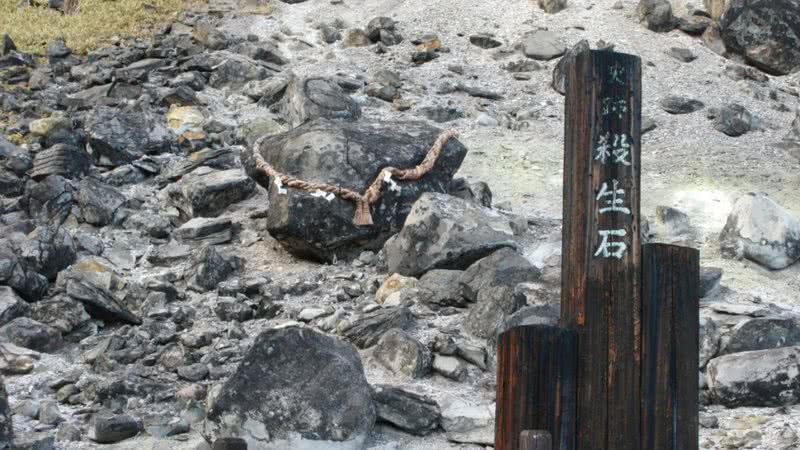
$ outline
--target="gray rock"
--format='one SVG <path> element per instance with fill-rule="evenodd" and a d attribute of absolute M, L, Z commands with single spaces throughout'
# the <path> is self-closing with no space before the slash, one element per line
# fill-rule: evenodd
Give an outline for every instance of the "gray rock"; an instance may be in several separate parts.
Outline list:
<path fill-rule="evenodd" d="M 333 80 L 319 77 L 301 78 L 292 76 L 289 80 L 285 93 L 279 106 L 291 127 L 297 127 L 304 123 L 317 118 L 333 119 L 352 122 L 358 120 L 361 116 L 361 110 L 358 104 Z"/>
<path fill-rule="evenodd" d="M 767 268 L 776 270 L 785 268 L 800 259 L 800 221 L 766 195 L 750 193 L 738 198 L 720 235 L 720 240 L 723 256 L 750 259 Z"/>
<path fill-rule="evenodd" d="M 298 327 L 265 330 L 257 338 L 237 370 L 210 401 L 203 431 L 206 439 L 213 442 L 219 436 L 241 437 L 247 442 L 248 447 L 274 450 L 290 448 L 334 448 L 342 450 L 361 450 L 376 418 L 370 392 L 358 354 L 350 344 L 312 330 Z"/>
<path fill-rule="evenodd" d="M 273 44 L 266 42 L 260 42 L 256 43 L 248 42 L 243 42 L 234 48 L 235 52 L 245 55 L 254 60 L 261 61 L 278 66 L 282 66 L 287 64 L 290 62 L 288 58 L 280 52 L 280 50 Z"/>
<path fill-rule="evenodd" d="M 687 34 L 694 36 L 698 36 L 702 35 L 713 22 L 712 18 L 696 15 L 685 17 L 679 17 L 677 20 L 677 25 L 680 30 Z"/>
<path fill-rule="evenodd" d="M 53 328 L 35 321 L 26 317 L 18 317 L 0 328 L 0 335 L 15 345 L 37 351 L 48 353 L 56 351 L 64 344 L 60 332 Z"/>
<path fill-rule="evenodd" d="M 214 312 L 220 320 L 227 321 L 233 321 L 242 322 L 253 319 L 255 316 L 255 312 L 254 308 L 236 298 L 230 297 L 220 297 L 217 301 L 214 307 Z"/>
<path fill-rule="evenodd" d="M 116 213 L 127 201 L 126 197 L 115 188 L 91 177 L 85 177 L 78 185 L 76 196 L 77 203 L 81 209 L 81 213 L 85 222 L 98 226 L 104 226 L 113 223 Z"/>
<path fill-rule="evenodd" d="M 360 348 L 367 348 L 377 344 L 379 340 L 385 332 L 394 328 L 405 329 L 409 327 L 413 322 L 413 318 L 409 309 L 403 306 L 398 307 L 393 307 L 381 308 L 374 311 L 362 314 L 350 324 L 341 330 L 342 336 Z"/>
<path fill-rule="evenodd" d="M 705 298 L 720 285 L 720 283 L 723 271 L 721 268 L 713 267 L 706 267 L 704 266 L 700 268 L 700 281 L 699 288 L 700 298 Z"/>
<path fill-rule="evenodd" d="M 483 291 L 488 291 L 499 288 L 509 288 L 511 293 L 517 284 L 534 281 L 540 278 L 541 272 L 531 262 L 511 248 L 501 248 L 490 255 L 475 262 L 463 273 L 459 282 L 464 296 L 468 301 L 475 302 L 479 300 L 479 294 Z"/>
<path fill-rule="evenodd" d="M 112 322 L 122 322 L 137 325 L 142 323 L 140 318 L 132 312 L 112 294 L 112 289 L 121 284 L 111 268 L 95 259 L 88 258 L 82 260 L 75 264 L 67 271 L 63 275 L 66 282 L 66 292 L 68 296 L 82 303 L 87 313 L 94 318 Z"/>
<path fill-rule="evenodd" d="M 40 403 L 38 420 L 42 423 L 48 425 L 56 425 L 64 421 L 64 419 L 60 412 L 57 402 L 52 400 L 45 400 Z"/>
<path fill-rule="evenodd" d="M 20 258 L 20 249 L 7 239 L 0 239 L 0 283 L 8 286 L 12 288 L 26 300 L 31 302 L 39 300 L 45 293 L 49 285 L 47 278 L 33 270 L 25 261 Z"/>
<path fill-rule="evenodd" d="M 273 77 L 265 80 L 257 80 L 249 82 L 244 88 L 244 93 L 250 98 L 259 102 L 259 106 L 268 107 L 276 103 L 282 99 L 286 91 L 289 79 L 285 77 Z"/>
<path fill-rule="evenodd" d="M 456 397 L 451 396 L 444 399 L 441 404 L 441 425 L 444 430 L 449 441 L 463 443 L 494 446 L 495 427 L 494 405 L 482 404 L 477 405 L 469 403 Z"/>
<path fill-rule="evenodd" d="M 201 381 L 207 377 L 209 373 L 208 367 L 202 363 L 197 363 L 186 366 L 180 367 L 177 372 L 179 377 L 184 380 L 192 382 L 197 382 Z"/>
<path fill-rule="evenodd" d="M 57 442 L 77 442 L 81 441 L 82 432 L 76 425 L 68 422 L 63 422 L 59 424 L 57 429 L 55 438 Z"/>
<path fill-rule="evenodd" d="M 60 176 L 49 176 L 38 182 L 29 181 L 25 187 L 25 199 L 27 206 L 28 215 L 37 222 L 59 225 L 65 220 L 70 213 L 73 206 L 74 200 L 73 188 L 66 179 Z"/>
<path fill-rule="evenodd" d="M 470 201 L 480 206 L 488 208 L 492 208 L 492 193 L 488 185 L 484 182 L 479 181 L 471 183 L 463 178 L 454 178 L 451 182 L 448 192 L 451 195 L 466 200 Z"/>
<path fill-rule="evenodd" d="M 478 47 L 485 49 L 489 49 L 499 47 L 504 44 L 491 34 L 481 33 L 472 35 L 469 38 L 470 43 Z"/>
<path fill-rule="evenodd" d="M 469 314 L 464 323 L 464 329 L 474 336 L 481 338 L 493 338 L 506 322 L 507 318 L 525 305 L 523 297 L 514 296 L 514 287 L 498 286 L 496 287 L 482 289 L 477 296 L 477 303 L 471 307 Z"/>
<path fill-rule="evenodd" d="M 420 301 L 430 304 L 435 304 L 441 306 L 451 306 L 462 307 L 466 306 L 466 300 L 463 296 L 459 282 L 463 272 L 458 270 L 435 269 L 428 272 L 420 278 L 418 285 Z"/>
<path fill-rule="evenodd" d="M 496 211 L 480 207 L 469 202 L 444 194 L 427 192 L 423 194 L 414 204 L 401 231 L 385 243 L 384 250 L 389 271 L 411 276 L 419 276 L 432 269 L 450 269 L 463 270 L 479 259 L 484 257 L 503 247 L 515 247 L 510 219 Z"/>
<path fill-rule="evenodd" d="M 444 123 L 459 119 L 464 117 L 464 111 L 458 107 L 446 106 L 429 106 L 420 108 L 419 110 L 424 116 L 433 121 L 439 123 Z"/>
<path fill-rule="evenodd" d="M 537 305 L 523 306 L 514 313 L 507 317 L 504 323 L 496 329 L 495 338 L 506 331 L 514 327 L 530 325 L 547 325 L 554 326 L 558 325 L 560 318 L 560 309 L 558 304 L 535 304 Z"/>
<path fill-rule="evenodd" d="M 255 159 L 249 149 L 242 153 L 244 167 L 257 182 L 269 190 L 270 205 L 267 218 L 267 227 L 270 234 L 289 250 L 298 255 L 323 260 L 356 258 L 363 250 L 378 250 L 390 236 L 400 228 L 415 200 L 425 191 L 444 192 L 467 152 L 457 139 L 450 139 L 443 149 L 432 170 L 418 181 L 398 181 L 396 190 L 389 184 L 384 184 L 381 198 L 371 205 L 372 227 L 353 224 L 355 207 L 352 202 L 335 197 L 279 187 L 262 172 L 256 170 Z M 360 122 L 356 123 L 316 120 L 282 134 L 268 138 L 261 143 L 260 152 L 264 159 L 277 170 L 304 180 L 327 183 L 363 193 L 383 167 L 412 168 L 421 162 L 440 133 L 438 129 L 421 122 Z"/>
<path fill-rule="evenodd" d="M 740 322 L 733 328 L 728 336 L 727 343 L 720 351 L 720 355 L 741 352 L 759 350 L 765 350 L 774 348 L 800 345 L 800 321 L 796 318 L 763 317 L 750 319 Z"/>
<path fill-rule="evenodd" d="M 742 135 L 753 129 L 755 120 L 752 114 L 740 104 L 728 104 L 718 109 L 714 109 L 709 116 L 713 121 L 713 125 L 714 129 L 732 137 L 737 137 Z"/>
<path fill-rule="evenodd" d="M 168 204 L 177 208 L 180 212 L 182 218 L 186 220 L 196 217 L 216 217 L 233 204 L 248 198 L 255 191 L 255 183 L 239 169 L 233 169 L 219 171 L 205 167 L 196 170 L 175 183 L 169 185 L 158 194 Z"/>
<path fill-rule="evenodd" d="M 435 372 L 445 377 L 459 382 L 464 380 L 467 374 L 467 368 L 463 361 L 458 358 L 451 356 L 444 356 L 438 354 L 434 356 L 432 367 Z"/>
<path fill-rule="evenodd" d="M 521 43 L 523 54 L 528 57 L 538 60 L 548 60 L 556 58 L 562 55 L 566 52 L 566 47 L 561 37 L 552 31 L 538 30 L 525 34 Z"/>
<path fill-rule="evenodd" d="M 232 236 L 231 225 L 231 219 L 226 217 L 216 218 L 212 218 L 196 217 L 183 224 L 182 226 L 175 230 L 175 237 L 182 242 L 192 242 L 208 244 L 221 244 L 230 241 Z"/>
<path fill-rule="evenodd" d="M 659 103 L 663 110 L 671 114 L 686 114 L 698 111 L 705 106 L 701 101 L 682 96 L 675 95 L 671 95 L 661 99 Z"/>
<path fill-rule="evenodd" d="M 566 92 L 566 80 L 571 67 L 575 62 L 578 55 L 584 52 L 590 51 L 590 46 L 588 41 L 584 39 L 580 41 L 571 48 L 566 53 L 559 61 L 553 70 L 551 86 L 558 92 L 564 96 Z"/>
<path fill-rule="evenodd" d="M 172 132 L 166 127 L 166 122 L 163 117 L 152 112 L 139 105 L 135 105 L 124 109 L 118 109 L 105 106 L 100 106 L 93 109 L 86 119 L 85 127 L 89 140 L 88 149 L 96 165 L 114 167 L 131 162 L 146 154 L 156 154 L 170 151 L 176 146 Z"/>
<path fill-rule="evenodd" d="M 427 347 L 400 329 L 392 329 L 383 333 L 375 347 L 373 355 L 374 360 L 395 374 L 414 379 L 426 376 L 431 370 L 431 354 Z"/>
<path fill-rule="evenodd" d="M 212 87 L 220 89 L 225 88 L 232 90 L 239 90 L 247 83 L 254 80 L 262 80 L 277 72 L 280 69 L 276 67 L 271 67 L 266 63 L 256 61 L 246 56 L 225 51 L 219 51 L 214 53 L 210 61 L 213 65 L 214 69 L 210 77 L 209 83 Z"/>
<path fill-rule="evenodd" d="M 538 71 L 543 69 L 545 67 L 543 65 L 533 60 L 527 59 L 516 59 L 518 60 L 513 60 L 506 63 L 501 66 L 505 70 L 512 73 L 522 73 Z"/>
<path fill-rule="evenodd" d="M 552 14 L 557 13 L 567 8 L 567 0 L 538 0 L 538 4 L 540 8 L 546 12 Z"/>
<path fill-rule="evenodd" d="M 207 291 L 216 289 L 217 285 L 242 268 L 242 260 L 235 256 L 222 253 L 214 246 L 207 246 L 196 256 L 194 267 L 193 276 L 190 282 L 191 286 Z"/>
<path fill-rule="evenodd" d="M 674 58 L 679 61 L 687 63 L 694 61 L 697 57 L 690 49 L 677 47 L 671 47 L 667 52 L 668 55 Z"/>
<path fill-rule="evenodd" d="M 676 24 L 673 16 L 672 7 L 668 0 L 640 0 L 637 10 L 637 14 L 640 21 L 644 23 L 649 30 L 659 32 L 665 32 L 670 31 L 674 28 Z"/>
<path fill-rule="evenodd" d="M 142 423 L 137 419 L 128 415 L 105 416 L 95 415 L 92 421 L 88 437 L 95 442 L 106 444 L 119 442 L 135 436 L 143 430 Z"/>
<path fill-rule="evenodd" d="M 457 349 L 456 354 L 463 359 L 484 370 L 487 370 L 487 353 L 485 348 L 476 346 L 462 342 L 462 343 L 457 344 Z"/>
<path fill-rule="evenodd" d="M 156 58 L 145 58 L 130 64 L 125 67 L 121 68 L 115 70 L 115 75 L 118 80 L 125 82 L 134 84 L 138 83 L 147 82 L 150 76 L 156 74 L 160 69 L 168 64 L 167 60 Z"/>
<path fill-rule="evenodd" d="M 722 38 L 728 52 L 743 56 L 747 62 L 769 73 L 777 75 L 785 75 L 800 69 L 800 4 L 792 0 L 774 0 L 769 2 L 748 0 L 731 0 L 728 7 L 719 19 Z"/>
<path fill-rule="evenodd" d="M 375 17 L 368 22 L 366 29 L 366 33 L 368 37 L 372 42 L 383 41 L 383 35 L 388 32 L 390 33 L 395 32 L 396 22 L 392 19 L 388 17 Z"/>
<path fill-rule="evenodd" d="M 753 406 L 755 407 L 788 405 L 797 403 L 800 399 L 800 347 L 785 347 L 774 349 L 753 351 L 737 353 L 721 356 L 710 361 L 706 370 L 708 385 L 713 401 L 728 407 Z"/>
<path fill-rule="evenodd" d="M 30 313 L 31 308 L 11 287 L 5 286 L 0 286 L 0 326 L 4 325 L 19 317 L 28 316 Z"/>
<path fill-rule="evenodd" d="M 13 427 L 12 422 L 12 417 L 10 412 L 8 395 L 5 386 L 4 379 L 0 376 L 0 447 L 10 447 L 14 439 Z"/>
<path fill-rule="evenodd" d="M 42 274 L 49 280 L 54 280 L 60 271 L 66 268 L 75 261 L 77 251 L 75 243 L 70 233 L 65 229 L 50 225 L 43 225 L 36 228 L 26 236 L 26 240 L 21 243 L 19 249 L 19 257 L 30 269 Z"/>
<path fill-rule="evenodd" d="M 438 428 L 440 416 L 439 406 L 432 398 L 409 391 L 402 388 L 384 384 L 371 386 L 372 398 L 374 402 L 378 420 L 389 423 L 412 434 L 421 436 L 429 434 Z"/>
<path fill-rule="evenodd" d="M 711 359 L 717 356 L 720 346 L 720 331 L 714 320 L 707 316 L 701 314 L 699 324 L 699 368 L 704 368 Z"/>
<path fill-rule="evenodd" d="M 30 317 L 35 320 L 56 329 L 63 334 L 66 335 L 78 329 L 87 324 L 91 319 L 82 304 L 65 296 L 60 296 L 45 300 L 34 303 Z"/>
<path fill-rule="evenodd" d="M 59 175 L 71 180 L 87 173 L 91 167 L 90 155 L 84 150 L 68 144 L 56 144 L 49 148 L 36 154 L 33 161 L 33 169 L 30 174 L 32 179 L 39 181 L 48 176 L 53 175 Z"/>
<path fill-rule="evenodd" d="M 4 167 L 19 176 L 23 176 L 31 169 L 33 162 L 28 151 L 10 142 L 4 138 L 0 136 L 0 167 Z M 38 155 L 44 152 L 44 151 L 37 153 Z"/>

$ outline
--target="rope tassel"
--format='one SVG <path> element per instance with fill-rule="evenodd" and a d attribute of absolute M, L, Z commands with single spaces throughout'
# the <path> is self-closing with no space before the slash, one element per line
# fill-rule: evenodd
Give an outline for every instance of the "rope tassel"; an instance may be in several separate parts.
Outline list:
<path fill-rule="evenodd" d="M 390 177 L 394 176 L 397 180 L 412 181 L 420 179 L 432 169 L 443 147 L 449 139 L 457 136 L 456 130 L 448 130 L 440 134 L 426 155 L 422 162 L 413 168 L 403 170 L 390 167 L 383 168 L 379 173 L 378 177 L 373 181 L 363 195 L 351 190 L 323 183 L 311 183 L 279 172 L 266 162 L 258 151 L 261 143 L 267 136 L 262 137 L 255 142 L 253 150 L 255 161 L 255 168 L 270 177 L 282 194 L 287 188 L 297 189 L 309 193 L 329 193 L 354 203 L 355 207 L 353 223 L 359 226 L 373 225 L 370 205 L 381 197 L 381 190 L 385 181 L 389 182 L 393 189 L 396 185 Z"/>

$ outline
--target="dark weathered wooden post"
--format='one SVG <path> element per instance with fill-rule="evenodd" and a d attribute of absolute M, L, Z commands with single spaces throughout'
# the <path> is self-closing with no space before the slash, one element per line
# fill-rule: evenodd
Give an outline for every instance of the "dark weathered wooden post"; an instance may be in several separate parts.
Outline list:
<path fill-rule="evenodd" d="M 568 72 L 566 87 L 562 285 L 561 319 L 563 323 L 574 323 L 578 326 L 577 411 L 577 448 L 596 450 L 640 450 L 640 347 L 641 315 L 640 292 L 640 145 L 641 65 L 639 57 L 607 51 L 591 51 L 579 54 Z"/>
<path fill-rule="evenodd" d="M 552 438 L 549 432 L 541 430 L 525 430 L 520 433 L 520 443 L 519 450 L 553 450 L 552 443 Z"/>
<path fill-rule="evenodd" d="M 512 328 L 499 336 L 497 348 L 497 395 L 495 450 L 518 450 L 521 444 L 520 440 L 521 432 L 528 430 L 544 430 L 551 434 L 556 444 L 553 448 L 559 450 L 574 450 L 575 420 L 575 375 L 577 360 L 577 343 L 575 330 L 571 328 L 540 325 L 530 325 Z"/>
<path fill-rule="evenodd" d="M 642 449 L 665 449 L 698 450 L 698 382 L 699 358 L 698 354 L 699 336 L 699 253 L 696 249 L 662 244 L 648 244 L 643 247 L 642 286 L 642 417 L 643 423 Z"/>

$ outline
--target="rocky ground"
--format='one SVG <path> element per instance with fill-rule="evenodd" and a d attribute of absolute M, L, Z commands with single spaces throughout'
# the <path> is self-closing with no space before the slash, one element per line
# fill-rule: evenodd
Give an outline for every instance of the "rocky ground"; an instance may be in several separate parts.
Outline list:
<path fill-rule="evenodd" d="M 220 436 L 241 435 L 254 448 L 474 449 L 494 444 L 495 336 L 514 324 L 555 323 L 559 309 L 564 97 L 557 90 L 560 58 L 568 49 L 608 48 L 641 56 L 643 67 L 642 210 L 649 240 L 694 246 L 702 251 L 700 445 L 704 448 L 800 449 L 800 174 L 799 55 L 800 11 L 787 0 L 758 11 L 767 23 L 786 23 L 790 31 L 766 50 L 736 22 L 737 2 L 720 19 L 717 0 L 693 6 L 681 1 L 570 0 L 560 12 L 558 1 L 496 0 L 473 2 L 374 0 L 312 0 L 272 3 L 269 14 L 243 14 L 237 2 L 212 2 L 207 10 L 189 10 L 155 36 L 79 55 L 55 40 L 41 58 L 14 50 L 13 36 L 0 42 L 0 364 L 7 394 L 1 397 L 0 443 L 16 448 L 202 449 Z M 258 160 L 297 177 L 363 191 L 385 165 L 406 168 L 420 161 L 443 129 L 456 130 L 429 173 L 418 181 L 387 180 L 371 211 L 372 226 L 355 226 L 353 203 L 321 192 L 301 193 L 263 175 Z"/>

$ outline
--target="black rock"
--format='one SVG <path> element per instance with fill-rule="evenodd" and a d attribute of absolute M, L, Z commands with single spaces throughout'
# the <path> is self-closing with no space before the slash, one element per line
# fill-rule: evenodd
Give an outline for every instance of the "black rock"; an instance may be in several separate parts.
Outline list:
<path fill-rule="evenodd" d="M 28 316 L 31 308 L 13 289 L 7 286 L 0 286 L 0 326 L 4 325 L 19 317 Z"/>
<path fill-rule="evenodd" d="M 390 329 L 381 336 L 373 352 L 373 359 L 396 375 L 400 375 L 410 378 L 421 378 L 429 374 L 431 367 L 431 354 L 427 347 L 401 329 Z"/>
<path fill-rule="evenodd" d="M 676 24 L 672 11 L 671 3 L 667 0 L 640 0 L 637 10 L 638 17 L 651 31 L 662 32 L 672 31 Z"/>
<path fill-rule="evenodd" d="M 232 274 L 241 268 L 242 262 L 238 257 L 226 255 L 219 252 L 215 246 L 207 246 L 199 253 L 195 259 L 195 264 L 194 275 L 191 281 L 192 285 L 197 287 L 202 290 L 211 290 L 216 289 L 217 284 L 225 280 Z"/>
<path fill-rule="evenodd" d="M 713 401 L 728 407 L 750 406 L 759 407 L 795 404 L 800 400 L 800 347 L 791 347 L 735 353 L 711 359 L 706 370 L 709 390 Z"/>
<path fill-rule="evenodd" d="M 405 307 L 390 307 L 386 308 L 381 308 L 371 312 L 362 314 L 341 331 L 342 336 L 360 348 L 368 348 L 376 344 L 385 332 L 391 329 L 405 329 L 412 325 L 414 319 L 409 309 Z"/>
<path fill-rule="evenodd" d="M 137 419 L 128 415 L 105 416 L 95 415 L 93 419 L 89 433 L 89 438 L 96 442 L 105 444 L 118 442 L 135 436 L 142 431 L 142 423 Z"/>
<path fill-rule="evenodd" d="M 366 32 L 369 39 L 373 42 L 381 41 L 381 31 L 395 31 L 396 22 L 392 19 L 388 17 L 374 17 L 368 24 L 366 28 Z"/>
<path fill-rule="evenodd" d="M 496 211 L 480 207 L 470 202 L 448 195 L 426 192 L 414 204 L 401 231 L 386 242 L 384 250 L 389 271 L 408 276 L 419 276 L 432 269 L 447 269 L 464 270 L 476 261 L 503 247 L 516 247 L 510 220 Z"/>
<path fill-rule="evenodd" d="M 419 435 L 425 435 L 429 434 L 438 428 L 440 416 L 439 406 L 434 399 L 394 386 L 383 384 L 372 386 L 371 393 L 374 402 L 378 420 L 386 422 L 412 434 Z"/>
<path fill-rule="evenodd" d="M 10 409 L 8 395 L 5 386 L 4 380 L 0 376 L 0 447 L 6 448 L 10 448 L 14 440 L 14 437 L 12 421 L 12 415 Z"/>
<path fill-rule="evenodd" d="M 448 193 L 453 196 L 466 200 L 487 208 L 491 208 L 492 204 L 492 193 L 488 185 L 484 182 L 480 181 L 471 183 L 463 178 L 454 178 L 450 185 Z"/>
<path fill-rule="evenodd" d="M 715 288 L 719 286 L 723 271 L 721 268 L 713 267 L 700 267 L 700 281 L 699 290 L 700 298 L 703 298 L 709 295 Z"/>
<path fill-rule="evenodd" d="M 23 177 L 33 165 L 31 157 L 27 151 L 6 140 L 6 139 L 0 136 L 0 166 L 1 166 L 11 171 L 18 176 Z"/>
<path fill-rule="evenodd" d="M 694 15 L 687 17 L 682 17 L 678 19 L 678 28 L 685 33 L 695 36 L 699 36 L 703 34 L 709 26 L 713 23 L 713 19 L 703 16 Z"/>
<path fill-rule="evenodd" d="M 92 177 L 85 177 L 77 186 L 76 200 L 81 210 L 82 217 L 85 222 L 97 226 L 104 226 L 113 223 L 118 210 L 126 204 L 127 199 L 123 194 L 113 187 L 102 182 Z"/>
<path fill-rule="evenodd" d="M 420 112 L 426 117 L 431 120 L 438 123 L 444 123 L 462 118 L 464 117 L 464 112 L 462 109 L 455 107 L 433 106 L 420 108 Z"/>
<path fill-rule="evenodd" d="M 336 119 L 346 121 L 357 121 L 361 116 L 361 110 L 359 106 L 335 81 L 324 78 L 300 78 L 292 76 L 289 81 L 279 107 L 291 126 L 296 127 L 309 121 L 318 118 Z"/>
<path fill-rule="evenodd" d="M 203 167 L 182 178 L 177 182 L 169 185 L 160 194 L 168 204 L 177 208 L 180 212 L 182 220 L 188 220 L 195 217 L 216 217 L 233 204 L 250 197 L 255 189 L 255 183 L 239 169 L 217 171 L 207 167 Z"/>
<path fill-rule="evenodd" d="M 695 112 L 701 109 L 705 106 L 701 101 L 681 96 L 671 95 L 661 99 L 659 103 L 663 110 L 671 114 L 685 114 Z"/>
<path fill-rule="evenodd" d="M 49 353 L 58 350 L 63 344 L 61 333 L 55 329 L 31 319 L 24 317 L 18 317 L 0 328 L 0 336 L 17 345 L 37 351 Z"/>
<path fill-rule="evenodd" d="M 476 34 L 470 36 L 469 41 L 474 45 L 484 49 L 489 49 L 499 47 L 502 45 L 502 42 L 498 40 L 493 36 L 488 34 Z"/>
<path fill-rule="evenodd" d="M 375 411 L 359 355 L 351 345 L 335 338 L 306 328 L 289 327 L 264 331 L 258 336 L 235 373 L 225 383 L 209 407 L 203 430 L 206 439 L 211 442 L 221 436 L 239 437 L 246 440 L 249 448 L 276 448 L 325 447 L 325 441 L 333 441 L 343 448 L 361 448 L 375 421 Z"/>
<path fill-rule="evenodd" d="M 68 181 L 60 176 L 49 176 L 39 182 L 29 181 L 25 187 L 25 202 L 27 206 L 27 211 L 29 216 L 38 222 L 59 225 L 65 220 L 70 213 L 74 202 L 73 189 L 71 185 Z"/>
<path fill-rule="evenodd" d="M 219 89 L 223 88 L 238 89 L 248 82 L 255 80 L 262 80 L 279 71 L 279 67 L 270 65 L 270 64 L 254 60 L 246 56 L 225 51 L 214 52 L 209 62 L 213 63 L 213 72 L 209 80 L 211 86 Z"/>
<path fill-rule="evenodd" d="M 720 354 L 725 354 L 793 346 L 800 345 L 800 320 L 793 318 L 760 317 L 748 319 L 739 323 L 732 329 L 724 346 L 720 350 Z"/>
<path fill-rule="evenodd" d="M 417 286 L 419 290 L 419 299 L 426 303 L 442 306 L 451 306 L 462 307 L 466 305 L 466 300 L 463 296 L 461 287 L 459 283 L 462 276 L 463 272 L 458 270 L 452 270 L 436 269 L 428 272 L 421 277 Z"/>
<path fill-rule="evenodd" d="M 20 249 L 7 239 L 0 239 L 0 283 L 11 287 L 23 297 L 26 301 L 33 302 L 41 299 L 47 290 L 49 285 L 47 278 L 33 270 L 24 260 L 19 257 L 20 253 Z"/>
<path fill-rule="evenodd" d="M 126 306 L 116 299 L 110 290 L 109 285 L 115 276 L 109 269 L 91 259 L 85 259 L 77 263 L 65 274 L 67 295 L 83 304 L 86 310 L 92 317 L 111 322 L 122 322 L 137 325 L 142 323 L 141 319 L 129 310 Z"/>
<path fill-rule="evenodd" d="M 411 58 L 412 62 L 416 64 L 423 64 L 434 60 L 440 57 L 440 53 L 433 51 L 417 51 L 412 53 Z"/>
<path fill-rule="evenodd" d="M 712 112 L 713 124 L 714 129 L 732 137 L 738 137 L 748 132 L 753 128 L 754 118 L 751 113 L 741 105 L 737 104 L 727 104 L 721 108 Z"/>
<path fill-rule="evenodd" d="M 541 276 L 541 272 L 524 257 L 511 248 L 502 248 L 473 264 L 462 274 L 459 282 L 464 296 L 468 301 L 477 302 L 482 292 L 498 288 L 509 288 L 513 290 L 516 284 L 535 281 Z"/>
<path fill-rule="evenodd" d="M 731 0 L 720 20 L 721 35 L 727 51 L 744 57 L 747 62 L 771 74 L 784 75 L 800 70 L 800 4 L 793 0 L 756 1 L 748 0 Z"/>
<path fill-rule="evenodd" d="M 89 138 L 89 150 L 94 160 L 97 165 L 115 167 L 135 160 L 146 154 L 152 154 L 170 151 L 175 145 L 175 139 L 173 134 L 167 127 L 163 116 L 158 115 L 139 106 L 122 109 L 117 109 L 105 106 L 101 106 L 92 110 L 86 119 L 85 127 Z"/>
<path fill-rule="evenodd" d="M 450 139 L 444 147 L 432 170 L 418 181 L 396 181 L 397 188 L 384 184 L 381 198 L 371 205 L 372 227 L 353 224 L 355 207 L 352 202 L 332 196 L 309 193 L 277 185 L 256 168 L 253 153 L 248 149 L 242 153 L 243 164 L 249 175 L 269 191 L 270 205 L 267 218 L 268 232 L 290 251 L 301 256 L 324 260 L 356 258 L 363 250 L 378 250 L 390 235 L 398 230 L 407 216 L 413 201 L 426 191 L 445 192 L 452 176 L 463 160 L 466 150 L 456 139 Z M 438 129 L 419 122 L 339 122 L 316 120 L 282 134 L 268 138 L 261 143 L 260 152 L 264 159 L 277 170 L 303 180 L 326 183 L 363 193 L 383 167 L 412 168 L 421 162 L 440 133 Z"/>
<path fill-rule="evenodd" d="M 20 258 L 30 269 L 42 274 L 50 281 L 54 281 L 59 272 L 63 270 L 73 263 L 77 255 L 77 248 L 71 235 L 66 229 L 51 225 L 43 225 L 38 227 L 30 233 L 25 241 L 20 244 Z"/>
<path fill-rule="evenodd" d="M 39 181 L 48 176 L 53 175 L 58 175 L 68 179 L 75 179 L 87 173 L 91 166 L 90 155 L 84 150 L 71 145 L 63 144 L 57 144 L 49 148 L 36 154 L 33 161 L 33 169 L 30 174 L 32 179 Z"/>

